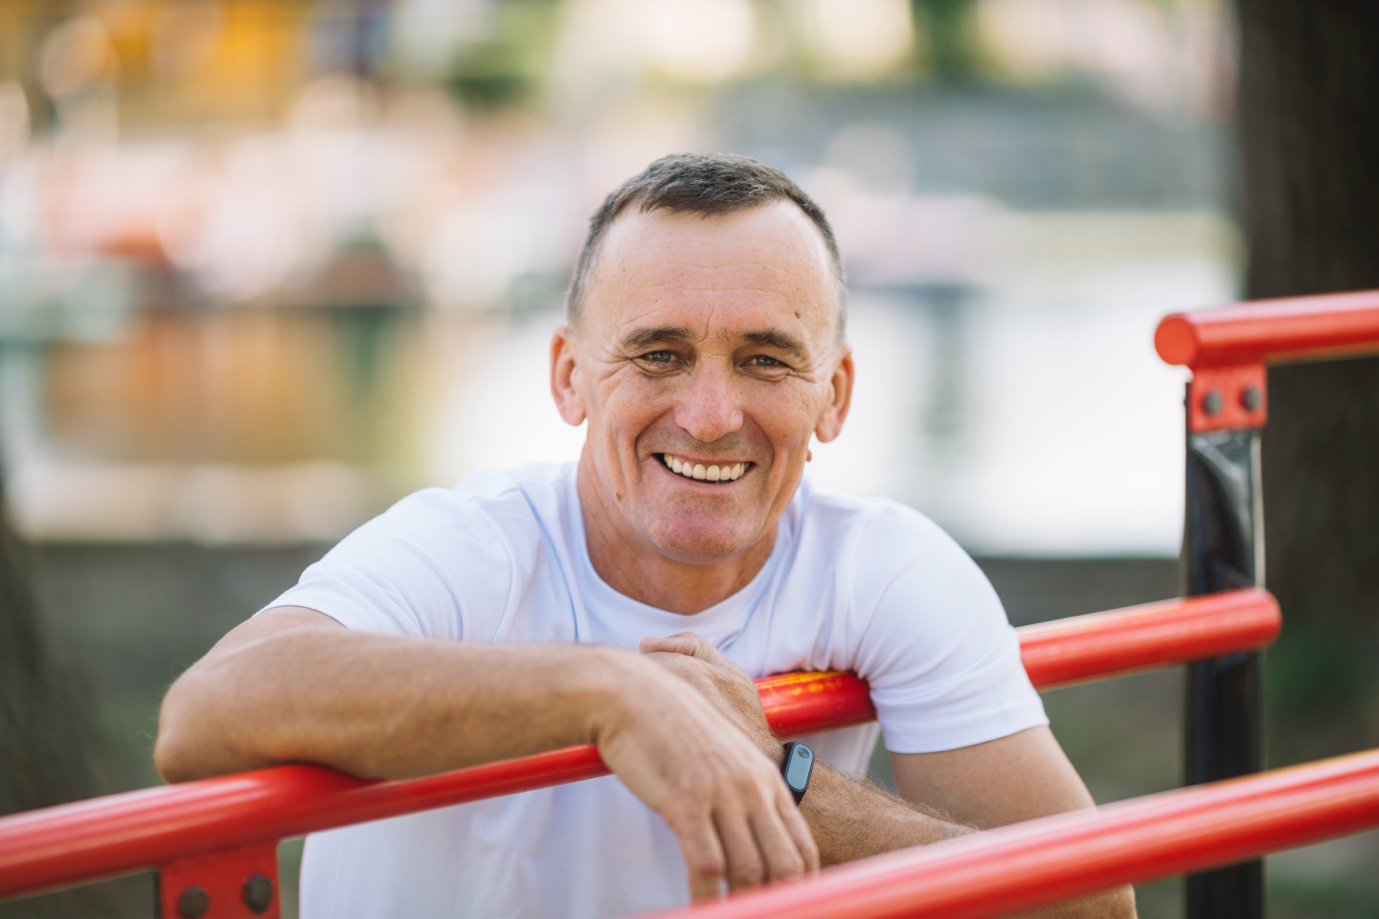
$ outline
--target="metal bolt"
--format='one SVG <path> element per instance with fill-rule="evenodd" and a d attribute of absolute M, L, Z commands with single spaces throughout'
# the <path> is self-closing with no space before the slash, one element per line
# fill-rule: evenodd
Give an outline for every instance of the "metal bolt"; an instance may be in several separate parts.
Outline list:
<path fill-rule="evenodd" d="M 246 881 L 242 890 L 242 896 L 245 903 L 254 914 L 260 914 L 266 911 L 273 901 L 274 895 L 273 883 L 266 877 L 256 873 Z"/>
<path fill-rule="evenodd" d="M 1203 407 L 1206 414 L 1212 416 L 1219 414 L 1223 407 L 1221 394 L 1218 390 L 1213 389 L 1206 392 L 1203 402 Z"/>
<path fill-rule="evenodd" d="M 209 910 L 209 897 L 206 891 L 198 886 L 189 886 L 182 891 L 178 899 L 177 908 L 179 915 L 185 919 L 199 919 L 207 914 Z"/>
<path fill-rule="evenodd" d="M 1241 392 L 1240 399 L 1241 405 L 1248 411 L 1253 412 L 1259 408 L 1262 400 L 1261 393 L 1258 387 L 1253 385 L 1249 385 Z"/>

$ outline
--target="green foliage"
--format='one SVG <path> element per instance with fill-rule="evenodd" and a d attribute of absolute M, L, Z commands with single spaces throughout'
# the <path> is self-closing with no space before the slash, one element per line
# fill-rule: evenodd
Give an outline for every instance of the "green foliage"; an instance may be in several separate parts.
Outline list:
<path fill-rule="evenodd" d="M 453 97 L 476 109 L 495 110 L 520 106 L 532 98 L 543 85 L 554 39 L 556 18 L 551 0 L 508 0 L 498 6 L 495 32 L 488 40 L 469 44 L 457 50 L 446 84 Z"/>

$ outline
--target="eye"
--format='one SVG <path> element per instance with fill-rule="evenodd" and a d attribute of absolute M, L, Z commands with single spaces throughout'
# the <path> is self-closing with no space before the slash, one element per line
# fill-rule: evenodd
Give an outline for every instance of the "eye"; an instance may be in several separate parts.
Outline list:
<path fill-rule="evenodd" d="M 683 358 L 678 352 L 668 349 L 662 349 L 643 353 L 635 358 L 636 363 L 647 373 L 662 374 L 675 372 L 683 366 Z"/>
<path fill-rule="evenodd" d="M 765 354 L 755 354 L 748 357 L 740 366 L 743 372 L 750 376 L 760 380 L 769 381 L 775 381 L 783 379 L 791 375 L 792 371 L 791 365 L 775 357 Z"/>

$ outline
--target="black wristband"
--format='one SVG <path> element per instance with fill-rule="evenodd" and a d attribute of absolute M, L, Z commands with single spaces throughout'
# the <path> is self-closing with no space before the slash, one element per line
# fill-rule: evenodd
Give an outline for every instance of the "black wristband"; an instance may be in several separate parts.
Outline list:
<path fill-rule="evenodd" d="M 784 745 L 784 754 L 781 771 L 787 786 L 792 793 L 797 804 L 800 803 L 808 787 L 815 758 L 812 749 L 802 742 L 791 742 Z"/>

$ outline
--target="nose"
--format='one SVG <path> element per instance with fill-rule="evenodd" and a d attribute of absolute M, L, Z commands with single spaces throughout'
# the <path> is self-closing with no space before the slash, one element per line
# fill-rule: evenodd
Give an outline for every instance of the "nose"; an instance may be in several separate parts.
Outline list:
<path fill-rule="evenodd" d="M 739 394 L 730 370 L 716 367 L 706 362 L 696 367 L 686 380 L 675 409 L 674 418 L 677 425 L 701 443 L 711 443 L 742 428 L 744 420 Z"/>

